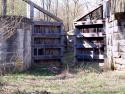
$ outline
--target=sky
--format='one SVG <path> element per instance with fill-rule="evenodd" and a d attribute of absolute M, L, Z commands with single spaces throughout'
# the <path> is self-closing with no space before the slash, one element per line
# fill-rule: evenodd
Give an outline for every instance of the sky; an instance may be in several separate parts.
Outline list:
<path fill-rule="evenodd" d="M 81 4 L 86 7 L 84 7 L 85 12 L 91 11 L 94 7 L 97 7 L 97 3 L 100 4 L 98 3 L 102 0 L 80 0 Z M 40 1 L 42 0 L 30 0 L 39 5 L 41 4 Z M 59 0 L 59 3 L 62 3 L 63 0 Z M 29 7 L 28 6 L 27 11 L 29 11 Z M 29 12 L 27 15 L 29 16 Z"/>

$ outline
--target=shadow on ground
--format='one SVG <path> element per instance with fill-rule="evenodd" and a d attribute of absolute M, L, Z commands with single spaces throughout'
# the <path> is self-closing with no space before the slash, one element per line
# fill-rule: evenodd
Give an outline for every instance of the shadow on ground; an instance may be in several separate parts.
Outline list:
<path fill-rule="evenodd" d="M 28 70 L 23 72 L 19 72 L 13 73 L 16 74 L 16 73 L 19 74 L 34 75 L 35 76 L 55 76 L 61 74 L 65 72 L 68 72 L 72 74 L 76 74 L 80 71 L 83 71 L 89 73 L 93 72 L 97 73 L 101 73 L 104 71 L 99 67 L 99 63 L 92 63 L 86 62 L 88 63 L 78 63 L 72 66 L 68 65 L 70 64 L 63 65 L 63 67 L 59 68 L 55 67 L 47 68 L 49 67 L 36 66 L 32 67 Z"/>
<path fill-rule="evenodd" d="M 24 74 L 38 76 L 55 76 L 57 73 L 54 72 L 49 70 L 48 68 L 42 67 L 35 67 L 37 66 L 33 67 L 28 70 L 23 72 L 19 72 L 19 74 Z"/>

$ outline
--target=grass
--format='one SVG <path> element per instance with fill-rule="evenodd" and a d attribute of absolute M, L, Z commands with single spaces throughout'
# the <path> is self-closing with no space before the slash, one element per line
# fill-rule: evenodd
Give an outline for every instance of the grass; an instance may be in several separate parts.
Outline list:
<path fill-rule="evenodd" d="M 71 74 L 72 76 L 71 78 L 59 79 L 57 75 L 50 72 L 49 71 L 42 68 L 36 68 L 36 69 L 21 73 L 10 74 L 2 77 L 0 78 L 1 83 L 5 83 L 1 85 L 1 91 L 4 92 L 8 92 L 8 94 L 14 94 L 13 92 L 20 91 L 32 92 L 35 91 L 45 91 L 52 92 L 58 94 L 125 94 L 125 76 L 124 74 L 125 72 L 102 72 L 104 73 L 98 72 L 93 70 L 92 65 L 91 66 L 87 66 L 87 70 L 86 68 L 81 69 L 77 69 L 77 73 Z M 15 94 L 19 94 L 20 93 L 15 93 Z M 55 79 L 56 78 L 58 79 Z"/>
<path fill-rule="evenodd" d="M 23 92 L 45 91 L 51 92 L 57 94 L 125 94 L 125 72 L 114 72 L 112 71 L 102 72 L 99 67 L 98 63 L 94 64 L 90 63 L 92 64 L 83 65 L 85 64 L 81 65 L 72 68 L 68 68 L 68 72 L 66 71 L 65 71 L 59 75 L 52 73 L 54 72 L 49 71 L 45 68 L 39 67 L 33 68 L 28 71 L 20 73 L 16 73 L 10 74 L 3 76 L 0 77 L 0 94 L 5 94 L 5 92 L 8 94 L 24 94 Z M 72 53 L 68 53 L 67 56 L 64 57 L 66 66 L 67 66 L 66 69 L 70 63 L 67 62 L 72 62 L 72 57 L 73 59 Z M 65 79 L 64 77 L 63 79 L 63 75 L 66 75 Z"/>

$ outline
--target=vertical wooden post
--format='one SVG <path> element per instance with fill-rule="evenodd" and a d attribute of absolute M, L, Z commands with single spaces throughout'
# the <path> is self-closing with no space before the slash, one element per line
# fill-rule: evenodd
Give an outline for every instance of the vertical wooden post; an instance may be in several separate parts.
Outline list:
<path fill-rule="evenodd" d="M 2 0 L 2 16 L 5 16 L 7 11 L 7 0 Z"/>

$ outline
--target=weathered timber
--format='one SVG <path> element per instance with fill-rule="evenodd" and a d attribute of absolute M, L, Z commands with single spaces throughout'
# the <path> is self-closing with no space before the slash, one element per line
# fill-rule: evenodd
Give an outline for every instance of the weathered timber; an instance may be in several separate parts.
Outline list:
<path fill-rule="evenodd" d="M 50 64 L 53 64 L 51 63 L 54 60 L 58 61 L 58 64 L 60 64 L 64 61 L 62 60 L 63 54 L 64 45 L 63 43 L 64 41 L 63 36 L 64 38 L 64 33 L 62 29 L 62 25 L 64 25 L 60 22 L 47 22 L 35 21 L 34 24 L 34 29 L 32 35 L 32 61 L 34 61 L 34 63 L 39 64 L 39 62 L 43 62 L 47 63 L 45 62 L 50 62 Z M 55 65 L 57 63 L 56 61 Z M 43 63 L 41 63 L 43 64 L 45 63 Z"/>
<path fill-rule="evenodd" d="M 52 22 L 40 21 L 34 21 L 34 24 L 37 25 L 50 26 L 50 25 L 53 26 L 60 26 L 64 24 L 61 22 Z"/>

